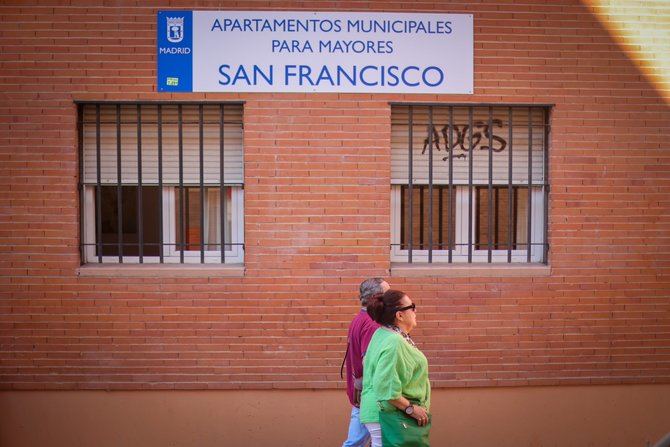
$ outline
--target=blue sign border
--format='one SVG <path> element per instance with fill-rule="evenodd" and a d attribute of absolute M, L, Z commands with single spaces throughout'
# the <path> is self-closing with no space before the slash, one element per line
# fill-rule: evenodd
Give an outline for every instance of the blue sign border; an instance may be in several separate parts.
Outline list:
<path fill-rule="evenodd" d="M 169 10 L 167 11 L 159 11 L 157 15 L 157 89 L 161 92 L 193 92 L 193 12 L 182 10 Z M 168 29 L 168 18 L 175 19 L 183 19 L 174 21 L 181 24 L 181 31 L 178 25 L 173 25 L 172 29 Z M 168 38 L 168 33 L 172 33 L 172 42 Z"/>

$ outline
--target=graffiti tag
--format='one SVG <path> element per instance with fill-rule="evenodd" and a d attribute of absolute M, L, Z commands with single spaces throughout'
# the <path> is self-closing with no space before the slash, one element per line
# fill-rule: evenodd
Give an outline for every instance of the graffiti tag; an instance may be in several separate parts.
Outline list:
<path fill-rule="evenodd" d="M 493 129 L 489 127 L 488 122 L 478 121 L 474 123 L 471 139 L 469 132 L 470 126 L 466 124 L 461 126 L 457 125 L 453 125 L 453 134 L 451 147 L 449 147 L 449 125 L 444 125 L 439 132 L 436 126 L 432 126 L 432 140 L 433 148 L 441 152 L 443 148 L 449 154 L 442 158 L 444 162 L 450 158 L 467 158 L 467 153 L 478 148 L 480 150 L 489 150 L 488 142 L 492 141 L 491 151 L 496 152 L 501 152 L 507 147 L 507 141 L 501 137 L 493 133 Z M 425 153 L 431 141 L 431 130 L 429 127 L 428 135 L 424 140 L 421 155 Z M 502 121 L 498 119 L 493 119 L 492 124 L 497 127 L 502 127 Z M 454 148 L 460 149 L 463 153 L 454 154 Z M 469 143 L 466 147 L 466 141 Z"/>

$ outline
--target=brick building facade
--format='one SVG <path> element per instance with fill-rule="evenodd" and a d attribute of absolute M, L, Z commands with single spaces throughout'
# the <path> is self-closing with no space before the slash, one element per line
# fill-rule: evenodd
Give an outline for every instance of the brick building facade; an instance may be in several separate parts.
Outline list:
<path fill-rule="evenodd" d="M 611 420 L 628 421 L 627 410 L 641 412 L 670 397 L 670 208 L 670 157 L 666 141 L 670 120 L 667 84 L 657 83 L 625 52 L 627 44 L 608 32 L 590 6 L 576 1 L 551 4 L 518 1 L 478 3 L 328 2 L 185 2 L 146 6 L 124 1 L 89 4 L 73 1 L 29 5 L 6 1 L 2 7 L 0 142 L 2 162 L 0 251 L 0 399 L 15 425 L 3 427 L 7 443 L 38 439 L 16 427 L 38 415 L 36 399 L 75 399 L 92 390 L 185 390 L 248 393 L 260 402 L 288 395 L 329 404 L 324 414 L 337 415 L 337 423 L 319 419 L 307 405 L 302 414 L 326 435 L 312 439 L 308 428 L 277 435 L 272 425 L 286 420 L 262 416 L 265 406 L 244 410 L 248 417 L 269 422 L 247 429 L 275 437 L 280 443 L 335 445 L 345 430 L 347 406 L 339 371 L 348 324 L 356 309 L 356 287 L 365 277 L 382 276 L 417 302 L 419 322 L 415 337 L 428 359 L 437 408 L 455 417 L 454 397 L 466 392 L 527 392 L 537 386 L 574 396 L 598 391 L 600 405 L 616 401 L 626 408 Z M 152 101 L 243 102 L 244 178 L 244 263 L 239 265 L 81 265 L 77 102 Z M 156 11 L 173 7 L 187 9 L 425 12 L 469 13 L 474 15 L 474 95 L 314 94 L 299 93 L 173 94 L 156 92 Z M 549 160 L 548 263 L 504 265 L 409 265 L 391 261 L 391 102 L 440 104 L 550 104 Z M 670 428 L 652 416 L 621 436 L 606 433 L 614 427 L 595 421 L 593 437 L 604 445 L 643 445 Z M 467 445 L 457 439 L 480 439 L 469 426 L 455 427 L 446 422 L 434 434 L 435 445 Z M 566 433 L 566 442 L 513 435 L 516 445 L 581 445 Z M 638 386 L 645 399 L 616 400 L 625 386 Z M 599 406 L 570 410 L 600 412 Z"/>

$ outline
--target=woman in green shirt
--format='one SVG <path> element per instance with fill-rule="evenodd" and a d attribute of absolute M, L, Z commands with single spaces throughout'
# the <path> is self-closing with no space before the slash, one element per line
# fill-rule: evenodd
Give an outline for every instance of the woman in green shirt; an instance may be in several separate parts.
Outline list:
<path fill-rule="evenodd" d="M 382 437 L 380 421 L 380 411 L 385 412 L 402 411 L 408 419 L 406 423 L 415 423 L 422 427 L 429 425 L 430 389 L 427 360 L 423 353 L 416 347 L 409 334 L 416 325 L 416 308 L 409 297 L 401 291 L 390 290 L 372 298 L 368 306 L 368 314 L 382 326 L 373 335 L 364 359 L 363 391 L 361 396 L 360 419 L 367 427 L 372 437 L 372 447 L 382 447 Z M 384 435 L 384 447 L 399 445 Z M 417 440 L 411 445 L 427 445 L 425 441 Z"/>

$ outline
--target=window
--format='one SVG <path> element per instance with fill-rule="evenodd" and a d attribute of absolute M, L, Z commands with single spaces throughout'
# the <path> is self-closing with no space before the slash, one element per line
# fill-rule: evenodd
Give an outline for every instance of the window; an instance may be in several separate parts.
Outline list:
<path fill-rule="evenodd" d="M 548 180 L 547 176 L 548 106 L 392 105 L 392 134 L 391 189 L 392 221 L 391 260 L 397 262 L 510 263 L 547 262 Z"/>
<path fill-rule="evenodd" d="M 243 159 L 242 104 L 186 103 L 79 103 L 80 180 L 81 206 L 82 263 L 239 263 L 243 261 Z"/>

